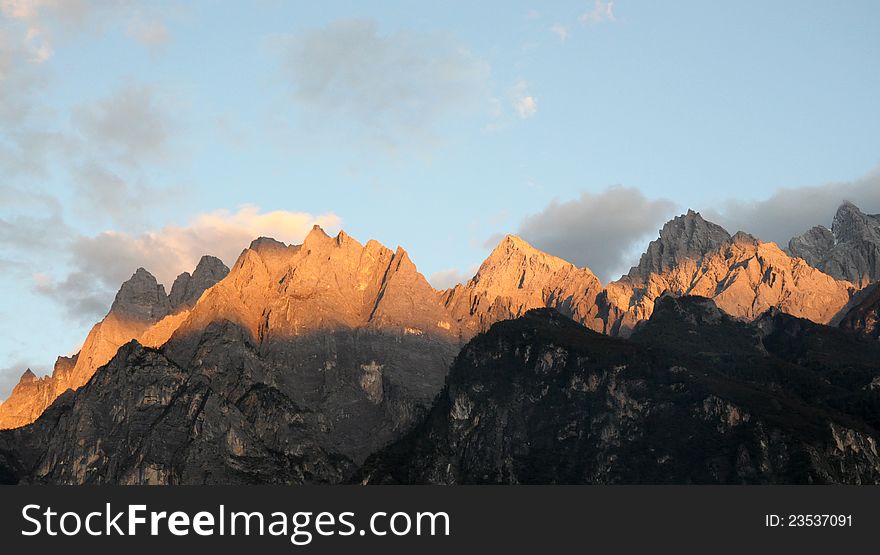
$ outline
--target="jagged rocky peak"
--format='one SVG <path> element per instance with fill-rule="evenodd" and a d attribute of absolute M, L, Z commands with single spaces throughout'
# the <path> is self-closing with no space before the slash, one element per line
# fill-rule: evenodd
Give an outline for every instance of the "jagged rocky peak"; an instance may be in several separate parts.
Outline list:
<path fill-rule="evenodd" d="M 677 295 L 698 295 L 711 298 L 725 313 L 752 321 L 772 306 L 796 316 L 806 318 L 819 323 L 828 323 L 850 300 L 852 285 L 849 281 L 837 280 L 800 260 L 785 253 L 774 243 L 765 243 L 742 231 L 723 241 L 717 247 L 704 253 L 696 260 L 683 258 L 665 272 L 650 272 L 643 277 L 636 272 L 608 285 L 606 298 L 608 303 L 608 328 L 612 334 L 628 335 L 638 323 L 650 317 L 655 301 L 665 290 Z"/>
<path fill-rule="evenodd" d="M 258 252 L 266 252 L 276 250 L 283 250 L 288 248 L 287 245 L 273 238 L 262 236 L 253 240 L 248 249 Z"/>
<path fill-rule="evenodd" d="M 844 279 L 862 287 L 872 282 L 880 280 L 880 215 L 865 214 L 853 203 L 845 201 L 837 210 L 830 230 L 822 226 L 817 226 L 789 241 L 788 250 L 792 255 L 804 259 L 807 263 L 838 279 Z"/>
<path fill-rule="evenodd" d="M 110 360 L 120 345 L 139 336 L 172 312 L 172 307 L 164 288 L 149 271 L 139 268 L 132 276 L 122 284 L 106 317 L 92 328 L 86 338 L 79 353 L 71 357 L 58 357 L 52 375 L 42 380 L 32 381 L 23 380 L 13 391 L 11 396 L 0 408 L 0 429 L 19 427 L 32 422 L 60 395 L 69 389 L 76 390 L 87 382 L 98 368 Z"/>
<path fill-rule="evenodd" d="M 666 223 L 660 231 L 659 238 L 650 243 L 647 250 L 642 256 L 638 265 L 630 269 L 629 276 L 647 279 L 653 273 L 665 273 L 680 265 L 683 260 L 688 259 L 698 261 L 706 254 L 717 249 L 732 236 L 722 227 L 706 220 L 697 212 L 689 209 L 686 214 L 678 216 Z"/>
<path fill-rule="evenodd" d="M 832 231 L 838 242 L 845 242 L 859 240 L 867 240 L 876 241 L 880 240 L 880 215 L 869 215 L 864 213 L 855 205 L 848 201 L 844 201 L 836 212 L 832 225 Z"/>
<path fill-rule="evenodd" d="M 312 228 L 303 241 L 303 246 L 310 247 L 324 244 L 332 238 L 325 232 L 321 226 L 316 224 Z"/>
<path fill-rule="evenodd" d="M 605 323 L 598 317 L 596 300 L 602 289 L 601 281 L 587 268 L 579 268 L 567 261 L 539 250 L 517 236 L 507 235 L 485 260 L 474 277 L 467 284 L 459 285 L 440 294 L 453 323 L 462 327 L 462 337 L 469 337 L 478 332 L 486 330 L 494 322 L 520 316 L 530 309 L 552 307 L 590 328 L 601 331 Z"/>
<path fill-rule="evenodd" d="M 136 320 L 151 321 L 157 321 L 171 312 L 171 305 L 165 291 L 164 286 L 158 283 L 155 277 L 143 268 L 138 268 L 129 280 L 123 283 L 114 300 L 110 312 L 118 316 Z"/>
<path fill-rule="evenodd" d="M 550 259 L 559 261 L 558 265 L 567 264 L 567 263 L 540 250 L 534 247 L 526 241 L 515 235 L 507 234 L 493 250 L 487 258 L 484 264 L 489 263 L 515 260 L 517 261 L 534 257 Z"/>
<path fill-rule="evenodd" d="M 38 380 L 37 376 L 34 373 L 29 367 L 22 375 L 20 379 L 19 383 L 30 383 L 34 382 Z"/>
<path fill-rule="evenodd" d="M 329 236 L 320 225 L 315 224 L 301 243 L 288 245 L 273 238 L 265 237 L 260 237 L 252 242 L 249 248 L 244 251 L 244 258 L 240 258 L 236 265 L 240 264 L 249 258 L 249 253 L 254 253 L 258 255 L 270 273 L 282 270 L 291 264 L 297 264 L 302 256 L 329 254 L 343 247 L 347 254 L 352 255 L 361 251 L 365 248 L 370 251 L 385 250 L 389 252 L 387 248 L 372 240 L 368 242 L 366 246 L 362 245 L 343 231 L 339 232 L 336 237 Z M 341 253 L 336 252 L 337 256 Z"/>
<path fill-rule="evenodd" d="M 478 290 L 503 294 L 512 290 L 546 286 L 545 280 L 549 276 L 563 269 L 576 269 L 574 265 L 558 257 L 553 256 L 536 248 L 516 235 L 507 235 L 495 248 L 485 260 L 471 282 L 471 286 Z"/>
<path fill-rule="evenodd" d="M 185 308 L 189 308 L 194 305 L 204 291 L 223 279 L 229 273 L 229 269 L 220 259 L 205 254 L 200 260 L 192 274 L 185 272 L 179 275 L 172 286 L 169 298 L 172 309 L 176 311 Z"/>
<path fill-rule="evenodd" d="M 547 254 L 533 246 L 523 239 L 518 236 L 511 234 L 507 234 L 499 243 L 495 248 L 489 258 L 496 257 L 508 257 L 512 254 L 518 254 L 524 256 Z"/>
<path fill-rule="evenodd" d="M 186 332 L 196 337 L 213 322 L 227 320 L 238 324 L 262 341 L 280 340 L 322 330 L 359 328 L 363 327 L 408 329 L 413 333 L 453 335 L 454 331 L 443 326 L 449 325 L 435 292 L 400 247 L 394 252 L 373 239 L 364 245 L 341 231 L 333 238 L 316 225 L 299 245 L 288 246 L 272 239 L 261 238 L 244 251 L 227 278 L 203 296 L 183 325 Z"/>
<path fill-rule="evenodd" d="M 729 241 L 731 244 L 735 244 L 749 246 L 753 246 L 758 247 L 762 242 L 754 236 L 746 232 L 742 231 L 739 231 L 731 237 Z"/>
<path fill-rule="evenodd" d="M 321 226 L 316 224 L 312 228 L 305 238 L 299 248 L 304 249 L 305 254 L 323 254 L 338 250 L 359 256 L 361 252 L 365 249 L 372 251 L 381 250 L 392 252 L 386 247 L 373 239 L 369 241 L 364 245 L 340 229 L 335 237 L 328 235 Z"/>

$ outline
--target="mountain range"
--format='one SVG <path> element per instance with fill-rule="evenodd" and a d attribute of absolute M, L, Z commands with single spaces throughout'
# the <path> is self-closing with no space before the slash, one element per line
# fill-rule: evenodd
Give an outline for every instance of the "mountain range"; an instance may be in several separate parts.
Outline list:
<path fill-rule="evenodd" d="M 316 226 L 298 246 L 263 237 L 253 241 L 231 268 L 206 255 L 192 272 L 179 275 L 168 294 L 148 271 L 139 268 L 120 289 L 106 317 L 91 329 L 79 354 L 58 358 L 52 375 L 40 378 L 27 370 L 0 412 L 0 481 L 14 483 L 337 483 L 355 480 L 368 483 L 880 482 L 878 343 L 880 217 L 865 214 L 847 202 L 838 210 L 831 230 L 817 227 L 790 241 L 786 251 L 741 232 L 733 235 L 691 211 L 667 223 L 629 274 L 604 286 L 592 272 L 537 249 L 515 236 L 504 237 L 469 282 L 438 292 L 425 280 L 402 248 L 390 249 L 372 240 L 363 245 L 343 232 L 332 238 Z"/>

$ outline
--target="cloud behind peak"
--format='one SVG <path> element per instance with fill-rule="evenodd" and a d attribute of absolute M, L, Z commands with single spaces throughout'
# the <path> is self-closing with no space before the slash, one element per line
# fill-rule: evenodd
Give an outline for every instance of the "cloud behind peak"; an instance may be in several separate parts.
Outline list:
<path fill-rule="evenodd" d="M 666 199 L 650 199 L 634 187 L 614 186 L 597 193 L 583 192 L 579 198 L 567 201 L 553 200 L 541 211 L 526 218 L 519 227 L 519 235 L 538 248 L 580 266 L 587 266 L 605 282 L 617 277 L 638 260 L 638 255 L 650 238 L 673 213 L 676 204 Z"/>

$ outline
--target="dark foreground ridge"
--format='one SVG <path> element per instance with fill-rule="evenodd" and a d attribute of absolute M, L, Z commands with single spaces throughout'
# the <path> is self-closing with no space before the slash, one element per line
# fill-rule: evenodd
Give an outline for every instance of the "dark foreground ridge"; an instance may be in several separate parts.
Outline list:
<path fill-rule="evenodd" d="M 457 358 L 445 388 L 425 422 L 403 439 L 370 458 L 359 473 L 362 483 L 500 484 L 755 483 L 880 483 L 880 458 L 877 451 L 880 380 L 877 366 L 880 344 L 776 312 L 767 313 L 756 325 L 743 323 L 726 316 L 708 299 L 693 297 L 678 298 L 662 297 L 652 318 L 629 341 L 595 334 L 550 310 L 536 310 L 519 319 L 495 324 L 489 332 L 474 339 Z"/>
<path fill-rule="evenodd" d="M 880 456 L 876 447 L 880 425 L 880 344 L 867 334 L 828 327 L 771 310 L 752 323 L 733 319 L 704 297 L 666 297 L 659 298 L 651 319 L 639 325 L 630 339 L 614 338 L 594 332 L 551 309 L 531 310 L 519 319 L 499 322 L 470 341 L 457 356 L 444 385 L 440 362 L 449 356 L 450 344 L 423 336 L 368 330 L 351 330 L 290 339 L 283 343 L 259 343 L 244 329 L 230 323 L 215 323 L 193 338 L 182 336 L 157 350 L 130 341 L 79 390 L 66 392 L 32 425 L 0 432 L 0 483 L 91 484 L 129 484 L 404 483 L 408 484 L 653 483 L 880 483 Z M 382 363 L 360 364 L 380 354 Z"/>

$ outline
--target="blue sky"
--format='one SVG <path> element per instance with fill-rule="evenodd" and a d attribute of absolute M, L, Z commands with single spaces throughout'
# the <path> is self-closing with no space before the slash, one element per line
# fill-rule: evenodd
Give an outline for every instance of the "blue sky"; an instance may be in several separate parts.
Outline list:
<path fill-rule="evenodd" d="M 200 250 L 223 256 L 230 265 L 251 234 L 266 232 L 294 242 L 315 221 L 357 237 L 405 247 L 422 272 L 438 286 L 468 277 L 501 233 L 521 233 L 539 246 L 593 269 L 606 281 L 623 272 L 666 219 L 692 206 L 727 226 L 780 242 L 814 224 L 829 224 L 837 204 L 846 197 L 870 212 L 880 212 L 880 65 L 880 3 L 872 1 L 710 2 L 703 1 L 413 2 L 167 2 L 0 0 L 0 287 L 0 399 L 26 366 L 48 372 L 56 355 L 74 352 L 92 323 L 105 313 L 117 285 L 141 264 L 164 279 L 190 268 Z"/>

